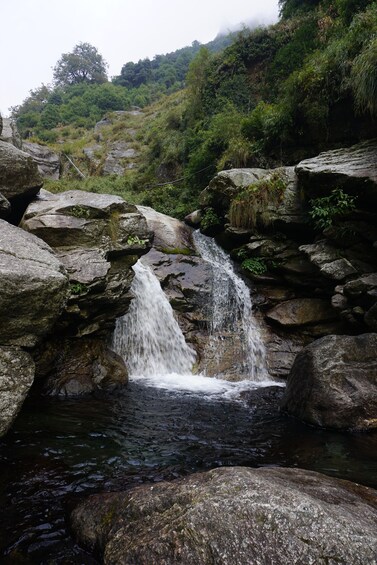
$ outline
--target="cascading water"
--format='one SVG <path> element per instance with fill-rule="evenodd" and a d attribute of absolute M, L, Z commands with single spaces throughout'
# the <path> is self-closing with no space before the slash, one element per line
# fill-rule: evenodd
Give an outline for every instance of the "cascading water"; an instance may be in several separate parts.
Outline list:
<path fill-rule="evenodd" d="M 229 335 L 231 339 L 237 337 L 237 345 L 235 349 L 237 355 L 234 361 L 240 363 L 241 377 L 257 382 L 264 381 L 269 377 L 266 368 L 266 357 L 265 348 L 260 335 L 260 331 L 254 319 L 252 311 L 252 304 L 249 290 L 244 282 L 235 272 L 229 256 L 218 246 L 214 240 L 196 231 L 194 235 L 195 244 L 203 259 L 211 266 L 213 282 L 212 287 L 212 298 L 210 307 L 210 337 L 206 354 L 219 363 L 222 350 L 222 343 Z"/>
<path fill-rule="evenodd" d="M 195 361 L 195 353 L 186 343 L 180 327 L 174 317 L 173 311 L 156 277 L 150 268 L 138 261 L 133 268 L 136 273 L 131 288 L 134 295 L 128 314 L 118 319 L 113 338 L 113 348 L 126 359 L 129 372 L 131 376 L 158 376 L 170 374 L 182 375 L 191 373 L 192 367 Z"/>

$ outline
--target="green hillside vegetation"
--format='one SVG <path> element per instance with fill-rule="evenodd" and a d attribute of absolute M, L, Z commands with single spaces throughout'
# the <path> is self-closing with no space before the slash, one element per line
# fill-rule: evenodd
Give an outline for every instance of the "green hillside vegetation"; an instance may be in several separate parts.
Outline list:
<path fill-rule="evenodd" d="M 91 129 L 95 122 L 106 113 L 129 108 L 133 105 L 143 107 L 143 114 L 137 117 L 136 133 L 132 143 L 138 144 L 137 166 L 120 178 L 101 179 L 101 190 L 115 190 L 121 194 L 121 185 L 135 201 L 142 202 L 179 217 L 197 207 L 197 196 L 217 170 L 226 168 L 250 166 L 268 167 L 295 163 L 322 150 L 348 145 L 375 136 L 377 115 L 377 3 L 364 0 L 281 0 L 281 20 L 273 26 L 243 31 L 233 38 L 233 42 L 219 53 L 194 43 L 190 52 L 182 50 L 166 58 L 126 65 L 112 83 L 83 83 L 50 89 L 43 87 L 14 112 L 24 135 L 35 134 L 39 140 L 53 141 L 56 149 L 62 148 L 87 167 L 82 154 L 83 147 L 95 141 L 96 136 Z M 117 117 L 113 113 L 112 124 L 103 130 L 103 152 L 110 140 L 127 138 L 132 116 Z M 174 80 L 165 81 L 168 63 L 174 67 Z M 100 167 L 93 174 L 100 174 Z"/>

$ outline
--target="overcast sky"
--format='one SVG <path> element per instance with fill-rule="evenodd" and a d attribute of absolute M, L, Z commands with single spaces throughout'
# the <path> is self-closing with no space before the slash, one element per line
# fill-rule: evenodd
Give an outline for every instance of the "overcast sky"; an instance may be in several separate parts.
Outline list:
<path fill-rule="evenodd" d="M 30 90 L 52 81 L 52 68 L 63 53 L 70 52 L 78 42 L 88 42 L 95 46 L 108 63 L 110 77 L 119 74 L 123 63 L 173 51 L 190 44 L 195 40 L 205 43 L 215 38 L 219 31 L 231 29 L 237 24 L 254 20 L 270 23 L 278 19 L 278 0 L 84 0 L 0 0 L 1 25 L 0 40 L 0 73 L 1 79 L 0 112 L 7 116 L 9 107 L 20 104 L 27 96 Z"/>

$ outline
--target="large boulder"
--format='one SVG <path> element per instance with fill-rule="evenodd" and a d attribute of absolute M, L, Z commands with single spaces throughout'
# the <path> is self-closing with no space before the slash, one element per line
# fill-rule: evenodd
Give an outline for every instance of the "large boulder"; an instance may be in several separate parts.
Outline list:
<path fill-rule="evenodd" d="M 21 216 L 23 212 L 35 194 L 37 194 L 43 183 L 37 165 L 30 155 L 18 149 L 11 144 L 0 140 L 0 192 L 11 204 L 16 216 Z"/>
<path fill-rule="evenodd" d="M 324 337 L 312 343 L 301 351 L 296 358 L 289 376 L 285 395 L 282 402 L 283 408 L 291 414 L 311 424 L 331 428 L 343 429 L 366 430 L 377 428 L 377 333 L 355 336 L 332 335 Z"/>
<path fill-rule="evenodd" d="M 26 142 L 24 140 L 22 147 L 23 151 L 29 154 L 37 164 L 39 172 L 43 178 L 46 178 L 54 180 L 58 180 L 60 176 L 60 158 L 57 154 L 47 147 L 36 143 Z"/>
<path fill-rule="evenodd" d="M 34 362 L 30 355 L 26 352 L 16 347 L 6 347 L 0 346 L 0 437 L 7 432 L 17 415 L 34 380 Z"/>
<path fill-rule="evenodd" d="M 124 386 L 128 381 L 128 375 L 126 367 L 122 358 L 108 348 L 105 342 L 100 339 L 83 338 L 74 340 L 61 338 L 51 340 L 35 354 L 37 376 L 44 378 L 42 387 L 43 393 L 52 396 L 78 396 L 104 390 L 109 391 L 118 386 Z"/>
<path fill-rule="evenodd" d="M 138 206 L 137 208 L 143 215 L 146 219 L 149 228 L 154 234 L 153 247 L 162 252 L 168 254 L 182 254 L 191 255 L 196 254 L 196 252 L 192 237 L 192 230 L 182 222 L 176 219 L 156 211 L 152 208 L 144 206 Z"/>
<path fill-rule="evenodd" d="M 363 565 L 376 563 L 377 549 L 377 491 L 346 481 L 330 478 L 314 472 L 299 469 L 228 467 L 193 475 L 179 481 L 142 486 L 124 493 L 112 493 L 92 496 L 75 510 L 71 518 L 73 528 L 80 542 L 103 553 L 104 564 L 143 565 L 243 565 L 247 564 L 270 565 L 304 564 L 319 565 Z"/>
<path fill-rule="evenodd" d="M 121 198 L 117 196 L 76 191 L 70 191 L 56 195 L 41 190 L 41 196 L 28 207 L 21 224 L 24 229 L 33 233 L 52 246 L 67 270 L 70 284 L 70 295 L 65 314 L 60 322 L 63 327 L 70 328 L 71 333 L 78 336 L 90 334 L 114 327 L 115 319 L 126 312 L 131 298 L 129 291 L 133 276 L 132 266 L 140 256 L 149 250 L 151 235 L 145 219 L 133 205 L 128 204 Z"/>
<path fill-rule="evenodd" d="M 342 187 L 348 192 L 355 194 L 359 196 L 358 202 L 370 202 L 377 203 L 377 140 L 371 140 L 346 148 L 338 149 L 321 153 L 317 156 L 300 162 L 295 169 L 299 179 L 299 184 L 310 197 L 326 194 L 332 189 Z"/>
<path fill-rule="evenodd" d="M 51 330 L 60 315 L 66 300 L 68 292 L 68 277 L 62 263 L 55 255 L 47 244 L 36 237 L 0 219 L 0 344 L 32 347 Z"/>

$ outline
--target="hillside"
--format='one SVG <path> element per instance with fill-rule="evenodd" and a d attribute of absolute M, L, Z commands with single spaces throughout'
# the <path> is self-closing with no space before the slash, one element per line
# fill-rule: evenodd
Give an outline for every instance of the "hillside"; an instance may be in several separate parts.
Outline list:
<path fill-rule="evenodd" d="M 153 205 L 159 210 L 181 217 L 197 206 L 197 195 L 217 171 L 234 167 L 256 166 L 263 167 L 293 164 L 320 151 L 353 144 L 375 136 L 377 109 L 376 41 L 377 21 L 377 3 L 364 0 L 309 1 L 281 0 L 281 19 L 276 25 L 249 30 L 204 46 L 196 44 L 168 55 L 123 66 L 121 74 L 110 83 L 71 85 L 59 93 L 56 89 L 37 104 L 38 95 L 32 97 L 14 112 L 24 136 L 37 133 L 37 140 L 52 143 L 56 151 L 70 154 L 87 175 L 110 175 L 112 170 L 104 166 L 115 151 L 122 165 L 112 171 L 117 177 L 96 181 L 97 189 L 125 194 L 135 201 Z M 175 80 L 166 81 L 164 72 L 174 69 Z M 93 130 L 94 123 L 104 116 L 106 120 Z M 129 113 L 133 105 L 140 108 L 136 115 Z M 37 127 L 30 124 L 31 115 L 38 121 Z M 216 52 L 232 39 L 231 44 Z"/>

